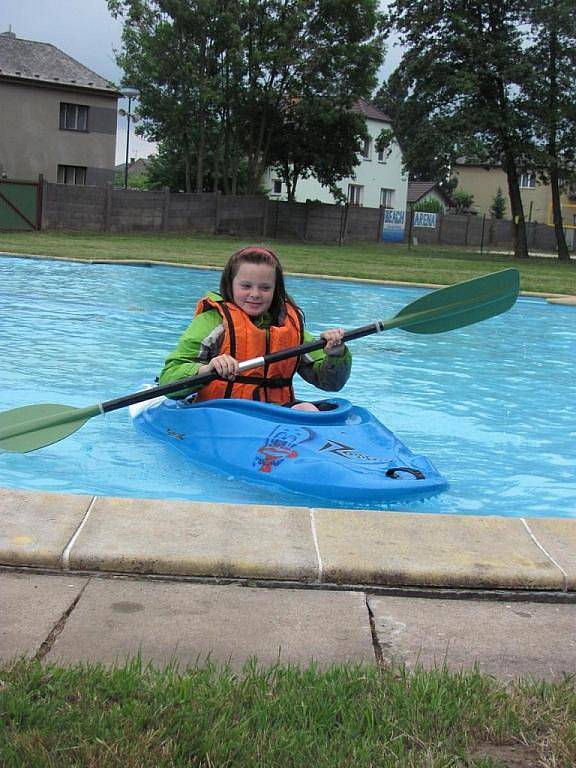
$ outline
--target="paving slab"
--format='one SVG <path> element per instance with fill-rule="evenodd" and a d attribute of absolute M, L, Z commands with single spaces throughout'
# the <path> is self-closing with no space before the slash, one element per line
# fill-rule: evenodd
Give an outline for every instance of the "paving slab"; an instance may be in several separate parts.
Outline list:
<path fill-rule="evenodd" d="M 348 661 L 374 662 L 370 622 L 364 594 L 298 589 L 258 589 L 233 586 L 157 582 L 129 579 L 93 578 L 45 660 L 63 663 L 87 662 L 120 663 L 127 657 L 140 653 L 143 661 L 163 666 L 175 660 L 182 666 L 205 662 L 207 658 L 219 663 L 229 662 L 238 669 L 252 656 L 265 665 L 280 661 L 305 665 L 314 660 L 321 666 Z"/>
<path fill-rule="evenodd" d="M 88 579 L 84 578 L 46 575 L 28 573 L 2 572 L 0 576 L 0 660 L 8 661 L 18 656 L 34 657 L 55 626 L 77 598 Z"/>
<path fill-rule="evenodd" d="M 550 518 L 529 518 L 526 523 L 538 541 L 563 570 L 565 574 L 565 588 L 569 591 L 576 591 L 576 520 L 572 519 Z"/>
<path fill-rule="evenodd" d="M 17 490 L 0 488 L 0 564 L 52 567 L 59 567 L 62 554 L 84 517 L 91 501 L 92 496 Z"/>
<path fill-rule="evenodd" d="M 564 588 L 563 572 L 540 550 L 519 519 L 509 518 L 397 513 L 330 509 L 316 509 L 313 515 L 322 566 L 322 581 L 346 584 L 428 586 L 482 588 L 560 590 Z"/>
<path fill-rule="evenodd" d="M 282 579 L 313 581 L 318 579 L 318 565 L 312 536 L 308 509 L 302 508 L 129 499 L 98 498 L 92 508 L 90 516 L 70 551 L 69 560 L 70 568 L 140 573 L 199 576 Z"/>
<path fill-rule="evenodd" d="M 556 297 L 548 298 L 546 302 L 553 304 L 557 304 L 571 306 L 576 306 L 576 296 L 562 296 L 560 297 Z"/>
<path fill-rule="evenodd" d="M 417 663 L 426 668 L 441 667 L 445 664 L 452 669 L 470 668 L 476 663 L 481 671 L 507 681 L 522 676 L 553 680 L 561 679 L 565 673 L 573 675 L 576 671 L 576 605 L 522 602 L 508 603 L 502 602 L 369 596 L 368 603 L 373 615 L 375 631 L 384 661 L 402 663 L 413 669 Z"/>

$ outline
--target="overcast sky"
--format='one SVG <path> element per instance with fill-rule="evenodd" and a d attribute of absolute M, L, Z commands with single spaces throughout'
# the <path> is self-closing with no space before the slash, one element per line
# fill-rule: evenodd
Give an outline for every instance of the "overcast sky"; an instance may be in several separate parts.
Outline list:
<path fill-rule="evenodd" d="M 113 19 L 108 10 L 106 0 L 0 0 L 0 32 L 7 31 L 10 27 L 17 37 L 53 44 L 101 76 L 119 85 L 122 74 L 115 62 L 115 51 L 121 46 L 121 23 Z M 154 151 L 154 146 L 135 136 L 132 129 L 130 137 L 130 157 L 146 157 Z M 116 162 L 124 162 L 126 147 L 126 118 L 119 117 Z M 399 52 L 391 46 L 383 70 L 383 75 L 389 73 L 399 61 Z M 126 106 L 122 99 L 118 106 Z M 387 0 L 383 0 L 382 5 L 387 4 Z"/>

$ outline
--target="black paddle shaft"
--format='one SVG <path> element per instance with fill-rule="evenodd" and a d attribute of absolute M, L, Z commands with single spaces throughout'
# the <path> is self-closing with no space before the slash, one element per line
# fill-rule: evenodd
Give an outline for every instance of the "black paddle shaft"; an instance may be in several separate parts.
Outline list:
<path fill-rule="evenodd" d="M 147 400 L 162 396 L 192 387 L 200 387 L 218 378 L 218 374 L 214 372 L 208 372 L 149 389 L 126 396 L 110 400 L 100 404 L 100 408 L 103 413 L 109 412 Z M 240 371 L 298 356 L 323 348 L 327 341 L 321 338 L 297 346 L 271 353 L 261 357 L 250 359 L 239 364 Z M 343 336 L 343 343 L 379 332 L 383 329 L 380 321 L 376 321 L 365 326 L 345 332 Z"/>

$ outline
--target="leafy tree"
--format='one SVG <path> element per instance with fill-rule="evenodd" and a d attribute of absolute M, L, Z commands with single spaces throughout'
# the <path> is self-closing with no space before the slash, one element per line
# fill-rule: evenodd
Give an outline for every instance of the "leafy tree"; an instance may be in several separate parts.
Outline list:
<path fill-rule="evenodd" d="M 456 139 L 454 128 L 449 121 L 437 114 L 434 106 L 422 91 L 416 91 L 407 70 L 406 62 L 401 62 L 398 67 L 381 87 L 375 97 L 374 102 L 381 110 L 390 116 L 394 130 L 385 129 L 381 132 L 377 146 L 379 150 L 387 150 L 393 141 L 397 141 L 401 146 L 404 165 L 412 181 L 436 181 L 447 193 L 451 190 L 448 181 L 453 160 L 456 154 Z"/>
<path fill-rule="evenodd" d="M 290 124 L 292 104 L 317 99 L 345 112 L 356 98 L 368 96 L 375 83 L 375 74 L 383 56 L 377 0 L 361 0 L 352 7 L 346 0 L 155 0 L 107 0 L 111 12 L 124 20 L 123 49 L 118 61 L 125 70 L 125 80 L 139 88 L 142 123 L 139 130 L 156 141 L 167 141 L 181 153 L 186 190 L 202 190 L 209 186 L 236 193 L 240 170 L 245 163 L 247 193 L 257 191 L 264 170 L 273 161 L 272 146 L 279 147 L 276 139 L 287 126 L 292 131 L 301 124 L 300 146 L 310 135 L 306 120 Z M 344 147 L 341 154 L 349 156 L 350 147 Z"/>
<path fill-rule="evenodd" d="M 538 172 L 539 180 L 550 184 L 554 225 L 559 259 L 568 262 L 570 256 L 563 228 L 561 205 L 561 194 L 568 184 L 576 178 L 576 55 L 576 17 L 573 0 L 532 0 L 528 3 L 531 38 L 527 53 L 531 68 L 531 76 L 526 80 L 523 91 L 525 97 L 524 108 L 533 127 L 536 143 L 536 150 L 532 166 Z"/>
<path fill-rule="evenodd" d="M 117 60 L 125 72 L 124 80 L 139 89 L 139 110 L 142 120 L 137 132 L 157 142 L 170 141 L 179 147 L 184 169 L 184 187 L 186 191 L 204 191 L 204 159 L 207 133 L 214 122 L 216 96 L 219 92 L 218 66 L 225 55 L 226 47 L 235 30 L 232 0 L 199 0 L 193 3 L 188 0 L 107 0 L 113 15 L 124 18 L 123 35 L 123 49 Z M 195 162 L 195 176 L 193 180 L 193 157 Z"/>
<path fill-rule="evenodd" d="M 515 0 L 450 0 L 394 0 L 387 16 L 386 31 L 399 30 L 406 50 L 400 66 L 382 96 L 384 106 L 391 112 L 401 146 L 407 152 L 408 168 L 415 167 L 416 174 L 443 173 L 453 159 L 461 155 L 473 156 L 483 160 L 501 162 L 507 175 L 515 239 L 515 256 L 522 259 L 528 256 L 524 214 L 518 180 L 519 163 L 531 152 L 530 126 L 519 106 L 519 87 L 525 82 L 527 69 L 522 37 L 523 5 Z"/>
<path fill-rule="evenodd" d="M 314 175 L 321 184 L 329 188 L 337 201 L 342 203 L 342 194 L 336 185 L 338 181 L 353 174 L 355 166 L 359 163 L 364 138 L 367 134 L 365 121 L 362 115 L 352 111 L 339 109 L 315 99 L 304 99 L 290 106 L 282 114 L 282 130 L 275 135 L 271 145 L 271 154 L 275 170 L 286 184 L 288 200 L 294 201 L 298 180 Z"/>
<path fill-rule="evenodd" d="M 499 186 L 495 196 L 493 199 L 490 209 L 491 215 L 496 219 L 503 219 L 506 211 L 506 201 L 501 188 Z"/>
<path fill-rule="evenodd" d="M 172 142 L 164 141 L 159 146 L 157 154 L 150 158 L 147 170 L 149 189 L 158 189 L 168 186 L 173 192 L 185 191 L 185 171 L 180 152 L 179 147 Z M 213 155 L 210 149 L 206 153 L 204 166 L 203 183 L 204 189 L 219 190 L 218 180 L 211 171 L 217 166 L 213 161 Z M 246 193 L 247 177 L 247 167 L 244 159 L 239 164 L 236 174 L 234 194 L 242 194 Z M 192 166 L 195 162 L 194 155 L 191 156 Z"/>

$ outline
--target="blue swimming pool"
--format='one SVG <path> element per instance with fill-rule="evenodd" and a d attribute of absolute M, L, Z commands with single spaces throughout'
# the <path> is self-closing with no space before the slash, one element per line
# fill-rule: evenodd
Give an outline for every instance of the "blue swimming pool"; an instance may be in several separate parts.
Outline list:
<path fill-rule="evenodd" d="M 401 507 L 420 512 L 517 516 L 576 516 L 576 375 L 576 308 L 522 297 L 510 312 L 480 324 L 439 335 L 418 335 L 396 330 L 352 342 L 354 362 L 352 377 L 340 395 L 368 408 L 414 451 L 428 456 L 451 483 L 448 491 L 441 496 Z M 196 300 L 208 288 L 218 288 L 219 272 L 208 270 L 98 265 L 6 257 L 0 258 L 0 411 L 41 401 L 81 406 L 131 393 L 144 380 L 153 380 L 192 314 Z M 308 500 L 242 484 L 191 465 L 181 455 L 133 430 L 127 409 L 90 420 L 79 432 L 61 442 L 28 455 L 0 454 L 0 486 L 93 494 L 267 504 L 307 505 Z M 386 319 L 426 291 L 421 289 L 288 277 L 288 288 L 305 310 L 308 328 L 315 333 L 337 324 L 350 329 L 377 319 Z M 318 391 L 298 381 L 297 395 L 304 398 L 318 398 Z"/>

